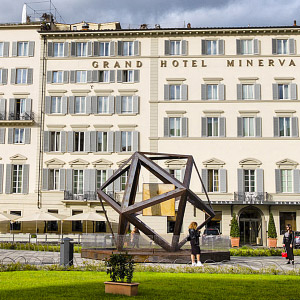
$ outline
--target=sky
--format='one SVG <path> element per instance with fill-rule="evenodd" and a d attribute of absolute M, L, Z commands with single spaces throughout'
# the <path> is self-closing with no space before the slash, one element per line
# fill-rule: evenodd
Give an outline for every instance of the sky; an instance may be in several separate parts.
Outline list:
<path fill-rule="evenodd" d="M 117 21 L 121 23 L 122 28 L 138 28 L 140 24 L 148 24 L 150 28 L 159 23 L 162 27 L 183 27 L 190 22 L 192 27 L 221 27 L 244 26 L 274 26 L 279 25 L 286 26 L 293 25 L 293 21 L 297 19 L 300 26 L 300 0 L 187 0 L 77 0 L 51 0 L 66 23 L 74 23 L 82 21 L 99 23 Z M 49 3 L 34 3 L 30 1 L 19 0 L 1 0 L 0 23 L 21 22 L 22 8 L 25 1 L 26 1 L 30 7 L 40 10 L 49 9 Z M 28 8 L 30 15 L 33 11 Z"/>

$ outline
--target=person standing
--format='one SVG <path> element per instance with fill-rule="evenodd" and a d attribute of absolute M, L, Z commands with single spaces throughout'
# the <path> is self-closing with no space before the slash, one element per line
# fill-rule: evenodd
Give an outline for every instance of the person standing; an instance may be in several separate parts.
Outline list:
<path fill-rule="evenodd" d="M 294 256 L 293 252 L 294 240 L 294 233 L 292 230 L 292 226 L 289 224 L 287 224 L 286 227 L 287 230 L 284 235 L 283 240 L 283 247 L 285 248 L 287 255 L 286 259 L 288 259 L 287 265 L 288 264 L 290 264 L 291 260 L 293 265 L 294 265 Z"/>
<path fill-rule="evenodd" d="M 189 232 L 188 241 L 190 241 L 191 247 L 191 254 L 192 266 L 203 266 L 203 265 L 200 260 L 200 249 L 199 242 L 200 232 L 201 231 L 197 230 L 197 226 L 198 226 L 196 222 L 191 222 L 188 229 Z M 197 264 L 195 261 L 195 256 L 197 259 Z"/>
<path fill-rule="evenodd" d="M 131 233 L 131 242 L 132 248 L 139 248 L 139 239 L 140 233 L 137 227 L 134 227 L 134 228 Z"/>

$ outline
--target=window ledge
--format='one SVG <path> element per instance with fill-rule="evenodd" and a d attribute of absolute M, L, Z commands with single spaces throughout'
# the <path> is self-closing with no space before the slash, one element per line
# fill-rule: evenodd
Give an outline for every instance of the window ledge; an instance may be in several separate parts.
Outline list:
<path fill-rule="evenodd" d="M 90 153 L 88 152 L 71 152 L 70 155 L 87 155 Z"/>
<path fill-rule="evenodd" d="M 75 113 L 73 114 L 69 114 L 72 116 L 88 116 L 91 114 L 83 113 L 77 113 L 79 114 Z"/>
<path fill-rule="evenodd" d="M 116 115 L 120 116 L 135 116 L 139 114 L 137 113 L 123 113 L 119 114 Z"/>
<path fill-rule="evenodd" d="M 110 113 L 98 113 L 93 115 L 97 116 L 111 116 L 114 114 Z"/>
<path fill-rule="evenodd" d="M 92 152 L 94 156 L 95 155 L 110 155 L 114 152 Z"/>
<path fill-rule="evenodd" d="M 49 152 L 44 152 L 45 154 L 50 155 L 63 155 L 66 153 L 64 152 L 60 152 L 53 151 Z"/>
<path fill-rule="evenodd" d="M 125 152 L 115 152 L 119 155 L 131 155 L 135 152 L 134 151 L 128 152 L 123 151 Z"/>
<path fill-rule="evenodd" d="M 64 116 L 67 114 L 59 113 L 48 113 L 45 115 L 50 116 Z"/>

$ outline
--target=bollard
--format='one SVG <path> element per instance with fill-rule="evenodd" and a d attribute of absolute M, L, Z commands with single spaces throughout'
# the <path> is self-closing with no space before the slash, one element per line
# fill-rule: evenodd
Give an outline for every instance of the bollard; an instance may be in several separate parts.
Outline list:
<path fill-rule="evenodd" d="M 61 240 L 60 247 L 60 265 L 67 266 L 72 266 L 73 264 L 73 256 L 74 244 L 70 241 L 73 241 L 74 240 L 69 238 L 65 238 Z"/>

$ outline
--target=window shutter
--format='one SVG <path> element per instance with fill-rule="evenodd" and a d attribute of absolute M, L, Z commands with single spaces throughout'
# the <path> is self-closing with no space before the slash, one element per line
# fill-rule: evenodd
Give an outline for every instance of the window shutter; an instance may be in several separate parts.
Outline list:
<path fill-rule="evenodd" d="M 275 179 L 276 193 L 280 193 L 282 192 L 281 187 L 281 170 L 279 169 L 275 169 Z"/>
<path fill-rule="evenodd" d="M 90 188 L 90 192 L 94 192 L 92 193 L 96 192 L 96 174 L 97 170 L 95 169 L 91 169 L 89 170 L 90 172 L 90 179 L 89 181 L 90 185 L 89 183 L 90 187 L 88 188 Z M 97 197 L 96 199 L 98 199 Z"/>
<path fill-rule="evenodd" d="M 12 56 L 14 57 L 18 55 L 17 46 L 17 42 L 13 41 L 15 42 L 12 42 Z"/>
<path fill-rule="evenodd" d="M 117 50 L 118 56 L 122 56 L 123 54 L 123 42 L 122 41 L 118 41 L 117 44 Z"/>
<path fill-rule="evenodd" d="M 241 49 L 241 40 L 237 39 L 236 42 L 236 51 L 237 55 L 241 55 L 242 54 Z"/>
<path fill-rule="evenodd" d="M 50 150 L 50 136 L 49 131 L 44 131 L 43 138 L 44 139 L 43 142 L 43 151 L 45 152 L 49 152 Z"/>
<path fill-rule="evenodd" d="M 92 73 L 92 82 L 96 83 L 99 82 L 99 71 L 97 70 L 93 70 Z"/>
<path fill-rule="evenodd" d="M 69 42 L 64 42 L 64 57 L 68 57 L 69 55 Z"/>
<path fill-rule="evenodd" d="M 291 100 L 297 100 L 297 84 L 293 83 L 291 85 L 290 83 L 291 93 Z"/>
<path fill-rule="evenodd" d="M 135 56 L 139 56 L 140 54 L 140 45 L 139 41 L 134 41 L 134 54 Z"/>
<path fill-rule="evenodd" d="M 133 113 L 138 114 L 139 112 L 139 96 L 133 96 Z"/>
<path fill-rule="evenodd" d="M 53 75 L 52 76 L 52 71 L 47 71 L 47 84 L 51 84 L 52 83 L 52 79 Z"/>
<path fill-rule="evenodd" d="M 259 54 L 259 40 L 258 39 L 254 39 L 253 41 L 254 47 L 254 54 L 257 55 Z"/>
<path fill-rule="evenodd" d="M 67 192 L 72 193 L 73 191 L 73 169 L 66 169 L 66 190 Z"/>
<path fill-rule="evenodd" d="M 207 85 L 205 84 L 201 84 L 201 100 L 207 100 Z"/>
<path fill-rule="evenodd" d="M 13 144 L 14 142 L 14 128 L 8 128 L 8 144 Z"/>
<path fill-rule="evenodd" d="M 30 144 L 31 136 L 31 128 L 25 128 L 25 144 Z"/>
<path fill-rule="evenodd" d="M 110 78 L 110 83 L 114 83 L 115 81 L 115 70 L 110 70 L 109 73 L 110 71 L 109 80 Z"/>
<path fill-rule="evenodd" d="M 201 41 L 202 55 L 207 55 L 207 47 L 206 40 L 203 40 Z"/>
<path fill-rule="evenodd" d="M 224 117 L 220 117 L 219 120 L 220 131 L 219 136 L 221 137 L 225 137 L 226 135 L 226 124 L 225 119 Z"/>
<path fill-rule="evenodd" d="M 60 132 L 61 140 L 61 152 L 63 153 L 67 152 L 66 146 L 67 142 L 67 138 L 66 131 L 62 131 Z"/>
<path fill-rule="evenodd" d="M 202 185 L 202 193 L 203 193 L 208 190 L 208 171 L 207 169 L 203 169 L 202 168 L 201 173 L 202 180 L 204 187 Z"/>
<path fill-rule="evenodd" d="M 294 193 L 300 193 L 300 170 L 296 169 L 294 170 L 293 171 L 293 179 Z M 0 179 L 1 181 L 1 177 Z"/>
<path fill-rule="evenodd" d="M 259 193 L 263 193 L 264 191 L 264 182 L 263 169 L 257 169 L 256 172 L 256 191 Z"/>
<path fill-rule="evenodd" d="M 64 84 L 68 84 L 69 82 L 69 71 L 63 71 L 63 82 Z"/>
<path fill-rule="evenodd" d="M 122 70 L 117 70 L 117 81 L 118 83 L 122 83 Z"/>
<path fill-rule="evenodd" d="M 97 131 L 91 131 L 90 134 L 90 152 L 96 152 L 97 150 Z"/>
<path fill-rule="evenodd" d="M 224 55 L 224 40 L 218 40 L 218 54 L 220 55 Z"/>
<path fill-rule="evenodd" d="M 261 100 L 261 85 L 259 84 L 254 84 L 254 88 L 255 100 Z"/>
<path fill-rule="evenodd" d="M 170 55 L 170 41 L 169 40 L 165 40 L 165 55 Z"/>
<path fill-rule="evenodd" d="M 272 39 L 272 54 L 277 54 L 277 39 Z"/>
<path fill-rule="evenodd" d="M 237 119 L 237 136 L 239 137 L 243 137 L 243 118 L 239 117 Z"/>
<path fill-rule="evenodd" d="M 12 68 L 14 69 L 11 69 L 11 84 L 16 84 L 16 69 Z"/>
<path fill-rule="evenodd" d="M 25 113 L 28 114 L 29 117 L 31 114 L 32 100 L 33 99 L 27 98 L 25 104 Z"/>
<path fill-rule="evenodd" d="M 70 96 L 69 99 L 69 114 L 74 114 L 75 112 L 75 98 L 74 96 Z"/>
<path fill-rule="evenodd" d="M 90 131 L 86 131 L 84 134 L 84 151 L 86 152 L 90 152 L 91 146 L 91 133 Z"/>
<path fill-rule="evenodd" d="M 292 122 L 292 137 L 297 137 L 299 136 L 298 131 L 298 117 L 293 117 L 291 118 Z"/>
<path fill-rule="evenodd" d="M 116 114 L 121 114 L 121 96 L 116 96 Z"/>
<path fill-rule="evenodd" d="M 5 144 L 5 128 L 0 128 L 0 144 Z"/>
<path fill-rule="evenodd" d="M 8 42 L 4 42 L 3 55 L 3 57 L 9 57 L 9 47 L 10 43 Z"/>
<path fill-rule="evenodd" d="M 181 136 L 183 137 L 187 137 L 188 135 L 188 119 L 186 117 L 182 117 L 184 118 L 181 118 L 181 126 L 182 124 L 181 132 Z"/>
<path fill-rule="evenodd" d="M 74 152 L 74 132 L 72 131 L 68 131 L 68 151 L 69 153 Z"/>
<path fill-rule="evenodd" d="M 289 44 L 289 54 L 293 55 L 296 54 L 295 51 L 295 40 L 291 38 L 291 39 L 288 40 Z"/>
<path fill-rule="evenodd" d="M 4 120 L 6 116 L 6 99 L 2 98 L 0 100 L 0 120 Z"/>
<path fill-rule="evenodd" d="M 64 169 L 60 169 L 59 172 L 60 189 L 60 191 L 64 191 L 66 188 L 66 170 Z"/>
<path fill-rule="evenodd" d="M 92 83 L 93 81 L 93 71 L 89 70 L 87 72 L 87 83 Z"/>
<path fill-rule="evenodd" d="M 53 57 L 54 55 L 54 51 L 53 42 L 48 42 L 48 57 Z"/>
<path fill-rule="evenodd" d="M 201 136 L 203 137 L 207 137 L 207 119 L 206 117 L 202 117 L 201 120 L 202 127 L 201 130 Z"/>
<path fill-rule="evenodd" d="M 83 188 L 85 195 L 86 194 L 90 192 L 90 171 L 92 170 L 88 169 L 84 169 L 86 170 L 83 170 L 84 174 L 84 181 L 83 179 L 84 184 Z M 87 198 L 86 195 L 83 197 L 86 198 Z"/>
<path fill-rule="evenodd" d="M 169 85 L 165 84 L 164 87 L 164 100 L 169 100 Z"/>
<path fill-rule="evenodd" d="M 72 57 L 76 56 L 76 42 L 71 42 L 71 55 Z"/>
<path fill-rule="evenodd" d="M 92 114 L 97 114 L 98 112 L 98 101 L 97 96 L 92 96 L 91 99 L 91 106 Z"/>
<path fill-rule="evenodd" d="M 93 56 L 92 42 L 90 40 L 87 44 L 87 56 Z"/>
<path fill-rule="evenodd" d="M 112 152 L 110 153 L 114 152 L 114 132 L 110 131 L 108 133 L 108 152 Z"/>
<path fill-rule="evenodd" d="M 117 152 L 121 152 L 121 131 L 116 131 L 115 134 L 115 151 Z"/>
<path fill-rule="evenodd" d="M 111 183 L 107 188 L 107 192 L 109 193 L 113 193 L 114 189 L 114 183 Z M 113 175 L 113 171 L 114 170 L 110 169 L 105 170 L 107 171 L 107 180 Z"/>
<path fill-rule="evenodd" d="M 181 100 L 188 100 L 188 86 L 186 84 L 182 84 L 181 87 Z"/>
<path fill-rule="evenodd" d="M 96 56 L 100 56 L 100 43 L 95 41 L 93 47 L 93 55 Z"/>
<path fill-rule="evenodd" d="M 29 57 L 33 57 L 34 56 L 34 52 L 35 42 L 33 41 L 29 41 L 29 48 L 28 55 Z"/>
<path fill-rule="evenodd" d="M 184 169 L 181 169 L 181 182 L 185 181 L 184 180 L 184 179 L 186 168 L 182 168 Z"/>
<path fill-rule="evenodd" d="M 219 84 L 218 87 L 219 98 L 217 99 L 221 100 L 225 100 L 225 85 L 223 84 Z"/>
<path fill-rule="evenodd" d="M 86 114 L 91 114 L 92 112 L 92 106 L 91 108 L 92 102 L 91 104 L 92 99 L 91 101 L 91 96 L 87 96 L 86 99 Z"/>
<path fill-rule="evenodd" d="M 0 194 L 4 193 L 3 192 L 3 180 L 4 168 L 4 164 L 0 164 Z"/>
<path fill-rule="evenodd" d="M 140 76 L 140 70 L 134 70 L 134 82 L 136 83 L 140 81 L 140 78 L 139 80 Z"/>
<path fill-rule="evenodd" d="M 227 170 L 225 169 L 219 169 L 220 186 L 220 192 L 222 193 L 226 193 L 227 191 Z"/>
<path fill-rule="evenodd" d="M 48 182 L 49 178 L 48 180 L 49 169 L 43 169 L 43 173 L 42 184 L 42 188 L 43 190 L 47 190 L 49 189 L 48 186 L 49 180 Z"/>
<path fill-rule="evenodd" d="M 14 165 L 10 164 L 7 164 L 6 167 L 6 176 L 5 189 L 5 193 L 7 194 L 11 194 L 12 192 L 12 166 Z"/>
<path fill-rule="evenodd" d="M 68 97 L 64 96 L 62 98 L 62 114 L 67 114 L 68 102 Z"/>
<path fill-rule="evenodd" d="M 114 114 L 115 109 L 114 106 L 114 96 L 109 96 L 109 112 L 110 114 Z"/>
<path fill-rule="evenodd" d="M 244 171 L 243 169 L 239 169 L 237 170 L 238 174 L 237 173 L 238 181 L 238 194 L 243 194 L 244 192 Z M 238 197 L 240 200 L 240 195 Z"/>
<path fill-rule="evenodd" d="M 273 127 L 274 133 L 274 137 L 279 137 L 279 118 L 277 117 L 273 117 L 273 123 L 274 129 Z"/>
<path fill-rule="evenodd" d="M 10 98 L 9 101 L 9 115 L 14 114 L 15 114 L 15 98 Z"/>
<path fill-rule="evenodd" d="M 70 83 L 76 83 L 76 71 L 72 70 L 70 72 Z"/>
<path fill-rule="evenodd" d="M 29 192 L 29 164 L 24 164 L 23 166 L 23 170 L 22 187 L 22 193 L 24 194 L 28 194 Z"/>
<path fill-rule="evenodd" d="M 186 40 L 182 40 L 181 43 L 181 54 L 183 55 L 187 55 L 187 41 Z"/>
<path fill-rule="evenodd" d="M 121 190 L 121 177 L 118 177 L 114 182 L 114 191 L 116 192 L 120 192 Z"/>
<path fill-rule="evenodd" d="M 27 71 L 27 84 L 33 84 L 33 69 L 29 68 Z"/>
<path fill-rule="evenodd" d="M 256 117 L 255 120 L 255 131 L 256 137 L 261 137 L 262 135 L 262 121 L 261 117 Z"/>
<path fill-rule="evenodd" d="M 8 80 L 8 69 L 2 69 L 2 84 L 5 85 L 7 84 Z"/>
<path fill-rule="evenodd" d="M 242 96 L 242 84 L 237 84 L 237 100 L 242 100 L 243 99 Z"/>
<path fill-rule="evenodd" d="M 133 136 L 133 152 L 135 152 L 139 150 L 139 133 L 138 131 L 134 131 L 132 132 Z"/>
<path fill-rule="evenodd" d="M 273 94 L 273 100 L 278 100 L 279 99 L 278 92 L 278 84 L 272 84 Z"/>
<path fill-rule="evenodd" d="M 115 42 L 113 41 L 110 42 L 109 51 L 109 55 L 111 56 L 115 56 Z"/>
<path fill-rule="evenodd" d="M 167 117 L 165 118 L 164 119 L 164 137 L 169 137 L 169 118 Z"/>

